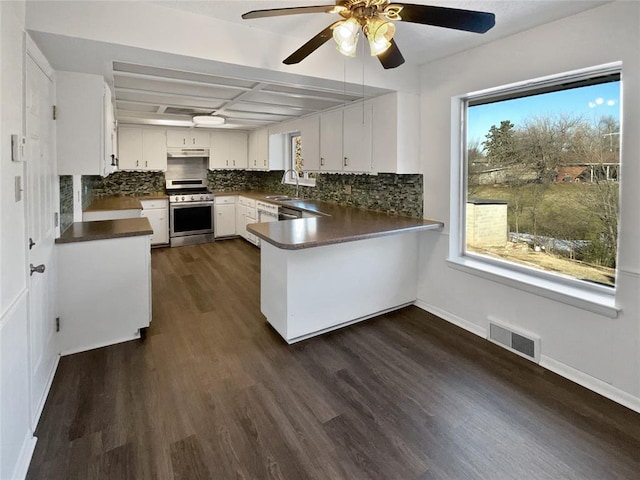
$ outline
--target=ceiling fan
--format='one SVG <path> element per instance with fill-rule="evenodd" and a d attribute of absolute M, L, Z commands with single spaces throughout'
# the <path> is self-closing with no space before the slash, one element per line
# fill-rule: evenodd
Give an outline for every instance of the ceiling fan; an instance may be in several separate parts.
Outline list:
<path fill-rule="evenodd" d="M 286 65 L 297 64 L 333 37 L 337 44 L 338 51 L 347 56 L 355 56 L 358 37 L 361 29 L 369 44 L 372 57 L 376 55 L 385 69 L 396 68 L 405 61 L 393 38 L 395 31 L 395 21 L 401 21 L 435 26 L 483 34 L 495 25 L 495 15 L 491 13 L 452 8 L 391 2 L 391 0 L 337 0 L 335 5 L 291 7 L 250 11 L 242 15 L 242 19 L 248 19 L 308 13 L 330 13 L 340 15 L 341 19 L 328 26 L 283 61 Z"/>

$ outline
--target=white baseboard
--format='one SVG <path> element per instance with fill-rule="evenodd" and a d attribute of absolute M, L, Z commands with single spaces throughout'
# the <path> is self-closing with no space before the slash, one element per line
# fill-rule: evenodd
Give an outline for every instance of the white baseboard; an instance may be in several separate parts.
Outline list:
<path fill-rule="evenodd" d="M 38 423 L 50 391 L 55 374 L 56 373 L 60 358 L 60 355 L 57 355 L 53 366 L 49 375 L 45 389 L 32 419 L 32 430 L 35 432 Z"/>
<path fill-rule="evenodd" d="M 15 480 L 22 480 L 26 478 L 31 459 L 37 443 L 37 438 L 33 436 L 29 431 L 25 438 L 11 478 Z"/>
<path fill-rule="evenodd" d="M 630 409 L 640 413 L 640 399 L 605 382 L 549 357 L 541 355 L 540 365 L 545 368 L 605 397 Z"/>
<path fill-rule="evenodd" d="M 465 320 L 446 311 L 442 310 L 419 299 L 415 303 L 416 306 L 445 320 L 461 328 L 486 339 L 486 329 L 477 325 L 472 322 Z"/>
<path fill-rule="evenodd" d="M 614 386 L 547 356 L 541 355 L 539 365 L 571 381 L 605 397 L 630 409 L 640 413 L 640 398 L 634 396 L 615 387 Z M 418 299 L 415 303 L 416 306 L 445 320 L 461 328 L 486 339 L 486 329 L 438 308 Z"/>
<path fill-rule="evenodd" d="M 140 333 L 138 330 L 134 335 L 110 340 L 105 342 L 101 342 L 94 344 L 68 349 L 61 352 L 59 356 L 65 356 L 83 352 L 95 349 L 113 345 L 133 340 L 140 339 Z"/>

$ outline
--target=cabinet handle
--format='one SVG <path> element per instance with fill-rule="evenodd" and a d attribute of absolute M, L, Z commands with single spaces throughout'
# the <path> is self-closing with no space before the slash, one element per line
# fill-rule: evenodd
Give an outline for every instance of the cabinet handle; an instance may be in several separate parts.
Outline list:
<path fill-rule="evenodd" d="M 136 160 L 136 167 L 140 166 L 139 165 L 139 160 Z"/>
<path fill-rule="evenodd" d="M 258 165 L 257 164 L 257 160 L 254 160 L 254 166 Z"/>
<path fill-rule="evenodd" d="M 195 138 L 192 138 L 192 145 L 195 145 Z"/>
<path fill-rule="evenodd" d="M 149 167 L 148 166 L 148 161 L 145 161 L 145 168 Z"/>
<path fill-rule="evenodd" d="M 226 166 L 229 166 L 229 162 L 230 161 L 226 160 Z"/>
<path fill-rule="evenodd" d="M 346 157 L 344 157 L 344 166 L 348 166 L 348 158 Z"/>
<path fill-rule="evenodd" d="M 323 166 L 324 166 L 324 158 L 321 157 L 320 160 L 320 165 Z"/>
<path fill-rule="evenodd" d="M 235 160 L 233 160 L 233 166 L 237 165 L 236 164 Z"/>

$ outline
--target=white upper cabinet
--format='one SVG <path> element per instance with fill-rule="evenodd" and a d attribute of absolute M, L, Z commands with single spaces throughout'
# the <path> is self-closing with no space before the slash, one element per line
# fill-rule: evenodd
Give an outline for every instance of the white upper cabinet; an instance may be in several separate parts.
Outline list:
<path fill-rule="evenodd" d="M 342 151 L 343 129 L 343 110 L 335 110 L 320 114 L 320 135 L 319 139 L 320 157 L 320 171 L 342 171 L 343 160 Z M 306 139 L 302 138 L 303 144 Z"/>
<path fill-rule="evenodd" d="M 249 146 L 248 150 L 249 154 L 249 159 L 248 169 L 258 169 L 265 170 L 269 169 L 269 132 L 267 128 L 262 128 L 249 133 Z"/>
<path fill-rule="evenodd" d="M 209 169 L 243 169 L 247 168 L 248 158 L 248 135 L 243 132 L 217 132 L 211 132 L 211 141 L 209 163 Z"/>
<path fill-rule="evenodd" d="M 166 131 L 163 129 L 158 129 L 134 127 L 121 127 L 118 129 L 119 163 L 120 170 L 155 171 L 166 171 L 167 167 L 167 162 Z"/>
<path fill-rule="evenodd" d="M 304 171 L 320 171 L 320 116 L 315 116 L 299 119 L 297 126 L 301 136 L 302 160 Z"/>
<path fill-rule="evenodd" d="M 184 148 L 210 148 L 210 132 L 206 130 L 192 129 L 169 129 L 167 132 L 166 143 L 167 147 Z"/>
<path fill-rule="evenodd" d="M 113 137 L 113 108 L 111 100 L 111 93 L 102 76 L 82 73 L 59 71 L 56 75 L 56 134 L 58 175 L 107 175 L 113 171 L 112 167 L 115 141 Z"/>
<path fill-rule="evenodd" d="M 371 128 L 372 114 L 372 108 L 371 103 L 366 102 L 345 108 L 343 112 L 343 171 L 350 172 L 371 172 L 372 132 Z"/>
<path fill-rule="evenodd" d="M 379 172 L 407 174 L 419 172 L 419 130 L 420 126 L 419 99 L 418 95 L 397 92 L 375 98 L 371 102 L 373 108 L 372 117 L 372 171 Z"/>

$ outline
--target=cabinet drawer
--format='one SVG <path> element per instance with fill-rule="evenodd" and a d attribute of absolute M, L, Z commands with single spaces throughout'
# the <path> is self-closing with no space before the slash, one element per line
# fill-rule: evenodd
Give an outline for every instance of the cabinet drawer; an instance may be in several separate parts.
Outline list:
<path fill-rule="evenodd" d="M 239 197 L 239 203 L 242 205 L 255 209 L 256 203 L 255 199 L 251 199 L 246 197 Z"/>
<path fill-rule="evenodd" d="M 235 204 L 236 202 L 236 197 L 234 196 L 216 196 L 215 199 L 215 204 Z"/>
<path fill-rule="evenodd" d="M 168 201 L 164 199 L 155 199 L 153 200 L 141 200 L 142 207 L 144 210 L 153 209 L 167 208 L 168 206 Z"/>

